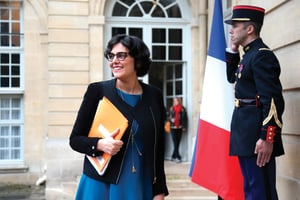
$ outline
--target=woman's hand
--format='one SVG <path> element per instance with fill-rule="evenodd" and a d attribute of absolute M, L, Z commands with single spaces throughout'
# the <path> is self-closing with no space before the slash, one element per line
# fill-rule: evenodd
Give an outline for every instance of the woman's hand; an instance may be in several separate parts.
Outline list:
<path fill-rule="evenodd" d="M 98 140 L 97 146 L 97 150 L 102 151 L 109 154 L 113 156 L 114 155 L 118 153 L 123 145 L 123 141 L 119 140 L 115 140 L 114 137 L 119 133 L 120 129 L 116 129 L 116 130 L 112 132 L 110 137 L 105 138 L 101 139 Z"/>

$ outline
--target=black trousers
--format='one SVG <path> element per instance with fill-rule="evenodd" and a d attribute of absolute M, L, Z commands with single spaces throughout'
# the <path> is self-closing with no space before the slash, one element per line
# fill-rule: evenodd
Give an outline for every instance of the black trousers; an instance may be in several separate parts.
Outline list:
<path fill-rule="evenodd" d="M 179 153 L 179 147 L 182 135 L 182 128 L 178 128 L 180 129 L 171 129 L 171 134 L 173 142 L 174 150 L 173 149 L 172 159 L 177 159 L 181 160 L 181 157 Z"/>

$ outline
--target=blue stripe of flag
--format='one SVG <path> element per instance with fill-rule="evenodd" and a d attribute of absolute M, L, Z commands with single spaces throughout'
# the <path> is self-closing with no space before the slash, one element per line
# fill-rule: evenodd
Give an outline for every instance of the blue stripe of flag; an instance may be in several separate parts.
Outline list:
<path fill-rule="evenodd" d="M 215 2 L 213 18 L 211 29 L 209 46 L 208 51 L 208 55 L 212 57 L 216 58 L 220 60 L 225 61 L 225 53 L 226 45 L 224 31 L 224 27 L 222 5 L 222 1 L 220 0 L 216 0 Z"/>

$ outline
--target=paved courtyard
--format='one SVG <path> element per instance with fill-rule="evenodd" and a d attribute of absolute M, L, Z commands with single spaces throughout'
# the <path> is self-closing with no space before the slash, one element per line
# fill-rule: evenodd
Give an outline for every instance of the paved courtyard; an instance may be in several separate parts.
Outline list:
<path fill-rule="evenodd" d="M 185 162 L 177 164 L 177 163 L 166 161 L 165 166 L 167 178 L 167 182 L 170 194 L 166 198 L 166 200 L 217 200 L 217 196 L 213 193 L 203 188 L 196 184 L 191 182 L 189 175 L 190 163 L 185 163 Z M 45 200 L 45 185 L 39 186 L 31 185 L 33 186 L 27 185 L 12 185 L 0 184 L 0 200 Z"/>

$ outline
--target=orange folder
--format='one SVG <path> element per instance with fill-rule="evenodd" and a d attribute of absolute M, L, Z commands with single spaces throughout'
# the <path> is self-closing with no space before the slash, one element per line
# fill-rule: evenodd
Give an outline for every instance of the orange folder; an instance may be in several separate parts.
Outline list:
<path fill-rule="evenodd" d="M 119 128 L 120 130 L 118 134 L 113 138 L 118 140 L 121 139 L 126 130 L 128 126 L 128 121 L 123 115 L 109 100 L 109 99 L 104 96 L 99 102 L 97 110 L 90 130 L 88 136 L 89 137 L 96 137 L 103 138 L 110 137 L 110 133 Z M 91 163 L 95 168 L 99 175 L 103 175 L 108 165 L 111 158 L 111 154 L 104 153 L 100 156 L 94 157 L 86 155 Z"/>

